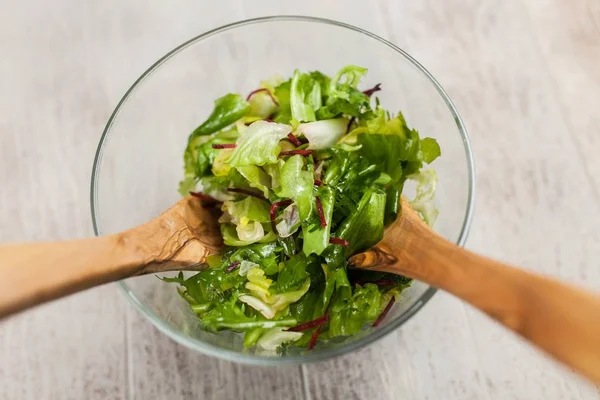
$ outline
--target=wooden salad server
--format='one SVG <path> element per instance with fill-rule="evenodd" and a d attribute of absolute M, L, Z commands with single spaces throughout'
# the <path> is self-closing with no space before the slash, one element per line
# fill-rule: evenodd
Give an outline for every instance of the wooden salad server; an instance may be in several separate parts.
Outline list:
<path fill-rule="evenodd" d="M 466 250 L 450 242 L 433 232 L 414 211 L 406 199 L 402 197 L 401 216 L 387 229 L 383 240 L 369 250 L 351 257 L 350 262 L 354 267 L 397 274 L 413 278 L 450 293 L 477 308 L 565 364 L 596 382 L 600 384 L 600 297 L 564 283 L 504 264 Z"/>
<path fill-rule="evenodd" d="M 497 262 L 463 249 L 434 233 L 420 218 L 403 197 L 401 216 L 386 231 L 384 239 L 371 249 L 350 258 L 353 267 L 399 274 L 419 280 L 450 293 L 479 309 L 559 360 L 596 382 L 600 384 L 600 298 L 569 285 Z M 0 318 L 50 300 L 98 285 L 136 275 L 182 269 L 201 269 L 206 256 L 218 253 L 223 246 L 215 209 L 203 208 L 198 199 L 188 196 L 150 222 L 123 232 L 103 237 L 66 242 L 5 245 L 0 247 Z"/>

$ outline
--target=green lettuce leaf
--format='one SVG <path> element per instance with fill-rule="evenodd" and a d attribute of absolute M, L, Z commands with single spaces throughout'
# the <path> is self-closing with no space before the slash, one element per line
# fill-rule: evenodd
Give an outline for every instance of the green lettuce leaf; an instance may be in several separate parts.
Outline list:
<path fill-rule="evenodd" d="M 338 118 L 300 124 L 296 131 L 296 135 L 304 135 L 309 142 L 309 149 L 325 149 L 335 145 L 340 138 L 346 133 L 348 122 L 345 118 Z"/>
<path fill-rule="evenodd" d="M 189 142 L 184 154 L 184 166 L 186 175 L 200 178 L 207 174 L 210 170 L 212 165 L 220 150 L 214 149 L 213 150 L 212 145 L 218 143 L 230 143 L 234 141 L 227 139 L 223 140 L 218 137 L 218 135 L 213 135 L 209 136 L 200 136 L 194 139 Z"/>
<path fill-rule="evenodd" d="M 348 297 L 351 293 L 351 288 L 345 268 L 339 268 L 332 271 L 327 271 L 326 276 L 325 287 L 314 311 L 313 318 L 317 318 L 323 315 L 329 306 L 332 297 L 335 293 L 340 297 Z"/>
<path fill-rule="evenodd" d="M 236 140 L 236 147 L 228 160 L 228 164 L 233 167 L 248 166 L 248 165 L 261 166 L 267 164 L 273 164 L 277 162 L 279 153 L 281 150 L 280 140 L 286 137 L 293 129 L 288 125 L 281 124 L 263 121 L 256 121 L 250 125 L 246 131 Z"/>
<path fill-rule="evenodd" d="M 370 112 L 366 119 L 367 132 L 374 134 L 395 135 L 406 136 L 409 130 L 404 117 L 400 111 L 395 118 L 390 118 L 388 113 L 382 107 L 377 107 L 376 109 Z"/>
<path fill-rule="evenodd" d="M 334 269 L 346 266 L 346 259 L 357 252 L 363 251 L 373 246 L 383 238 L 386 194 L 381 189 L 375 188 L 370 188 L 363 195 L 355 211 L 350 214 L 340 225 L 340 226 L 333 235 L 349 241 L 349 246 L 330 246 L 323 254 L 330 268 Z"/>
<path fill-rule="evenodd" d="M 251 294 L 243 294 L 239 299 L 263 315 L 266 319 L 272 319 L 276 317 L 278 313 L 284 310 L 291 304 L 298 301 L 308 290 L 310 286 L 310 279 L 305 279 L 303 283 L 297 290 L 281 293 L 272 294 L 267 288 L 257 286 L 254 282 L 250 282 L 246 283 L 246 287 L 251 291 Z M 248 275 L 255 271 L 260 271 L 257 267 L 248 273 Z"/>
<path fill-rule="evenodd" d="M 360 116 L 364 108 L 369 106 L 370 101 L 369 97 L 356 88 L 362 78 L 366 74 L 367 69 L 351 65 L 348 65 L 339 70 L 329 82 L 327 89 L 327 98 L 325 106 L 319 109 L 316 114 L 318 120 L 335 118 L 341 115 L 346 115 L 354 117 Z"/>
<path fill-rule="evenodd" d="M 414 210 L 419 213 L 428 226 L 433 226 L 437 217 L 439 212 L 433 203 L 437 181 L 437 175 L 434 169 L 429 169 L 419 173 L 408 176 L 408 179 L 413 180 L 417 182 L 416 195 L 414 199 L 410 201 L 410 203 Z"/>
<path fill-rule="evenodd" d="M 243 200 L 237 201 L 225 201 L 223 210 L 233 217 L 233 221 L 239 222 L 240 221 L 256 221 L 265 223 L 270 221 L 269 212 L 269 204 L 263 200 L 251 196 L 247 196 Z"/>
<path fill-rule="evenodd" d="M 358 136 L 358 140 L 362 147 L 359 151 L 365 157 L 381 171 L 389 175 L 394 182 L 399 182 L 402 177 L 402 167 L 400 155 L 403 153 L 404 146 L 406 141 L 403 137 L 394 135 L 368 134 L 362 134 Z"/>
<path fill-rule="evenodd" d="M 279 108 L 274 117 L 274 121 L 280 123 L 287 124 L 291 124 L 292 114 L 290 101 L 291 89 L 291 79 L 282 83 L 275 88 L 273 92 L 274 95 L 277 99 L 279 104 Z"/>
<path fill-rule="evenodd" d="M 236 168 L 239 173 L 245 178 L 249 185 L 249 186 L 260 190 L 267 199 L 270 194 L 271 179 L 269 175 L 262 168 L 255 165 L 244 165 Z"/>
<path fill-rule="evenodd" d="M 259 339 L 264 332 L 265 330 L 259 327 L 260 328 L 255 328 L 247 331 L 245 335 L 244 334 L 244 339 L 243 344 L 245 348 L 249 348 L 253 346 Z"/>
<path fill-rule="evenodd" d="M 351 88 L 348 89 L 349 95 L 349 99 L 334 98 L 327 104 L 316 112 L 316 119 L 321 120 L 334 119 L 344 115 L 352 117 L 360 117 L 363 112 L 364 108 L 368 106 L 369 102 L 369 98 L 360 91 Z"/>
<path fill-rule="evenodd" d="M 305 294 L 299 301 L 294 303 L 290 305 L 290 316 L 296 319 L 301 323 L 309 321 L 314 319 L 315 311 L 319 302 L 321 294 L 321 292 L 318 288 L 318 290 L 312 290 Z"/>
<path fill-rule="evenodd" d="M 186 176 L 183 180 L 179 182 L 178 190 L 179 194 L 183 197 L 187 196 L 189 193 L 195 190 L 197 181 L 195 177 L 193 175 L 191 176 Z"/>
<path fill-rule="evenodd" d="M 252 95 L 249 101 L 250 105 L 250 109 L 248 112 L 248 116 L 254 116 L 258 117 L 262 119 L 267 118 L 274 114 L 277 110 L 278 106 L 273 100 L 269 94 L 263 91 L 259 91 Z"/>
<path fill-rule="evenodd" d="M 380 313 L 381 295 L 377 285 L 368 283 L 362 287 L 358 286 L 354 292 L 350 297 L 336 294 L 330 307 L 329 337 L 352 335 L 360 331 L 366 323 L 374 321 Z"/>
<path fill-rule="evenodd" d="M 303 336 L 303 332 L 297 332 L 287 331 L 282 327 L 275 327 L 264 333 L 257 342 L 257 346 L 264 349 L 273 351 L 278 349 L 282 344 L 291 342 L 299 340 Z"/>
<path fill-rule="evenodd" d="M 201 324 L 204 329 L 215 332 L 222 329 L 230 329 L 236 331 L 246 331 L 253 330 L 257 328 L 265 329 L 270 329 L 276 327 L 289 327 L 297 324 L 297 320 L 289 317 L 283 317 L 272 319 L 267 319 L 263 317 L 257 312 L 248 313 L 248 307 L 239 302 L 237 296 L 233 296 L 228 299 L 218 304 L 207 312 L 200 316 Z"/>
<path fill-rule="evenodd" d="M 313 210 L 314 198 L 313 193 L 314 181 L 312 173 L 303 169 L 305 165 L 305 159 L 300 155 L 294 155 L 287 160 L 281 169 L 280 176 L 280 189 L 275 191 L 279 197 L 292 199 L 298 208 L 300 218 L 303 222 L 312 216 Z"/>
<path fill-rule="evenodd" d="M 307 270 L 308 265 L 317 261 L 314 258 L 305 256 L 303 253 L 298 253 L 292 257 L 283 264 L 283 267 L 279 273 L 277 280 L 277 287 L 280 292 L 288 291 L 298 287 L 301 284 L 309 277 Z"/>
<path fill-rule="evenodd" d="M 336 236 L 343 238 L 350 242 L 346 249 L 347 253 L 352 254 L 365 250 L 371 247 L 382 239 L 384 227 L 383 225 L 386 196 L 384 192 L 379 189 L 371 188 L 364 193 L 356 211 L 344 222 L 336 232 Z"/>
<path fill-rule="evenodd" d="M 432 138 L 427 137 L 420 140 L 420 144 L 421 156 L 422 160 L 428 164 L 432 163 L 435 159 L 441 155 L 441 150 L 439 145 L 436 140 Z"/>
<path fill-rule="evenodd" d="M 332 78 L 329 83 L 328 92 L 329 100 L 332 98 L 339 98 L 348 100 L 350 95 L 348 89 L 356 89 L 362 78 L 366 74 L 368 69 L 352 65 L 347 65 L 338 71 Z"/>
<path fill-rule="evenodd" d="M 225 268 L 234 262 L 250 261 L 258 265 L 265 273 L 268 276 L 275 274 L 279 272 L 278 259 L 281 249 L 274 243 L 269 243 L 259 244 L 252 244 L 235 250 L 230 254 L 228 256 L 222 266 L 222 268 Z"/>
<path fill-rule="evenodd" d="M 238 247 L 241 246 L 246 246 L 255 243 L 268 243 L 275 242 L 277 239 L 276 235 L 271 231 L 267 231 L 263 224 L 263 231 L 266 233 L 259 239 L 246 241 L 239 238 L 237 230 L 236 225 L 229 223 L 222 223 L 220 227 L 224 242 L 225 245 Z"/>
<path fill-rule="evenodd" d="M 419 134 L 416 130 L 406 128 L 403 118 L 400 113 L 399 116 L 388 121 L 377 130 L 385 133 L 362 133 L 358 135 L 358 142 L 362 147 L 358 152 L 376 166 L 378 170 L 387 174 L 396 185 L 401 185 L 407 176 L 419 171 L 422 167 L 423 161 L 432 162 L 439 154 L 439 146 L 435 140 L 431 138 L 420 139 Z"/>
<path fill-rule="evenodd" d="M 325 227 L 321 227 L 320 223 L 314 223 L 311 225 L 303 224 L 303 250 L 304 254 L 308 255 L 312 253 L 319 255 L 329 246 L 330 231 L 335 200 L 335 193 L 334 189 L 328 186 L 325 186 L 320 188 L 318 195 L 320 199 L 327 224 Z"/>
<path fill-rule="evenodd" d="M 222 269 L 207 269 L 196 274 L 184 280 L 182 273 L 176 278 L 163 278 L 163 280 L 180 284 L 185 290 L 186 295 L 184 297 L 195 304 L 209 304 L 221 301 L 224 297 L 227 291 L 242 285 L 245 279 L 235 274 L 230 274 Z"/>
<path fill-rule="evenodd" d="M 400 203 L 401 195 L 402 190 L 394 186 L 390 186 L 386 191 L 386 203 L 385 210 L 384 225 L 386 226 L 390 224 L 398 218 L 399 212 Z"/>
<path fill-rule="evenodd" d="M 209 135 L 222 129 L 232 124 L 237 120 L 245 116 L 250 111 L 250 104 L 238 94 L 228 94 L 215 101 L 213 110 L 206 121 L 193 131 L 190 137 L 190 141 L 199 136 Z"/>
<path fill-rule="evenodd" d="M 322 105 L 322 91 L 321 82 L 323 81 L 321 75 L 317 76 L 309 73 L 301 73 L 295 69 L 291 82 L 290 89 L 290 101 L 291 115 L 293 119 L 299 122 L 308 122 L 315 121 L 315 111 L 319 109 Z"/>

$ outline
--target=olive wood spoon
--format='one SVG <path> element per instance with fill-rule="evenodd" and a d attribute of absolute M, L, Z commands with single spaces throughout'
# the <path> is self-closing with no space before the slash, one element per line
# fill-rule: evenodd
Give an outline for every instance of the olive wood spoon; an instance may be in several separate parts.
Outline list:
<path fill-rule="evenodd" d="M 353 267 L 399 274 L 416 279 L 451 293 L 484 312 L 558 359 L 600 384 L 600 298 L 571 286 L 500 263 L 467 251 L 442 238 L 429 229 L 403 198 L 400 217 L 388 228 L 382 241 L 369 250 L 351 257 L 349 264 Z M 136 275 L 182 269 L 202 270 L 206 256 L 218 253 L 223 247 L 215 210 L 202 207 L 198 199 L 188 196 L 156 218 L 144 224 L 126 231 L 108 236 L 68 242 L 24 244 L 0 246 L 0 318 L 44 302 L 95 286 Z"/>
<path fill-rule="evenodd" d="M 0 319 L 35 305 L 99 285 L 133 276 L 173 270 L 203 270 L 206 256 L 219 253 L 223 245 L 218 220 L 220 213 L 213 208 L 203 208 L 199 199 L 188 195 L 157 217 L 144 224 L 113 235 L 73 241 L 0 245 Z"/>
<path fill-rule="evenodd" d="M 480 310 L 567 365 L 596 382 L 600 384 L 600 297 L 564 283 L 510 266 L 473 253 L 458 246 L 437 235 L 419 218 L 406 199 L 402 198 L 401 205 L 402 215 L 387 229 L 382 241 L 372 248 L 349 259 L 353 267 L 402 275 L 421 281 L 452 294 Z"/>

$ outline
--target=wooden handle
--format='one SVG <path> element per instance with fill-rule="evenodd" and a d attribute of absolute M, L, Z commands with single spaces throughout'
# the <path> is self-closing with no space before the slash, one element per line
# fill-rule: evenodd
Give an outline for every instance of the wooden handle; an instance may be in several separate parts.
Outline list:
<path fill-rule="evenodd" d="M 497 262 L 462 249 L 435 234 L 417 218 L 404 218 L 399 221 L 402 235 L 387 235 L 375 248 L 351 258 L 351 263 L 362 268 L 399 274 L 414 278 L 453 294 L 479 309 L 550 354 L 596 382 L 600 384 L 600 298 L 569 285 Z"/>
<path fill-rule="evenodd" d="M 133 229 L 110 236 L 76 241 L 11 245 L 0 246 L 0 318 L 41 303 L 98 285 L 136 275 L 162 271 L 182 269 L 198 269 L 207 255 L 219 252 L 222 242 L 215 213 L 201 207 L 199 202 L 191 198 L 185 198 L 154 220 Z"/>
<path fill-rule="evenodd" d="M 101 284 L 120 279 L 134 274 L 141 260 L 136 254 L 119 245 L 119 237 L 104 237 L 93 239 L 65 242 L 27 244 L 0 246 L 0 318 L 41 303 Z"/>

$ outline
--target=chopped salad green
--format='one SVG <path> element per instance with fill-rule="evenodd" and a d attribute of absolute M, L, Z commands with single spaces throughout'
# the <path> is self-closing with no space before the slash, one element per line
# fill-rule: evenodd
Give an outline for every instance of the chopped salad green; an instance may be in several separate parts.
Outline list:
<path fill-rule="evenodd" d="M 193 194 L 207 206 L 219 206 L 223 212 L 219 221 L 226 249 L 222 254 L 207 258 L 208 268 L 186 279 L 183 275 L 163 280 L 180 284 L 180 293 L 198 316 L 202 328 L 210 331 L 229 330 L 244 333 L 244 346 L 280 351 L 291 345 L 313 348 L 317 342 L 355 334 L 366 326 L 379 324 L 403 289 L 410 285 L 410 279 L 390 274 L 347 269 L 348 257 L 374 245 L 383 237 L 384 227 L 397 218 L 400 197 L 406 180 L 417 181 L 416 196 L 411 204 L 428 224 L 434 224 L 438 212 L 432 203 L 437 178 L 434 169 L 423 169 L 441 154 L 439 144 L 433 138 L 421 138 L 416 130 L 409 128 L 401 112 L 394 115 L 382 108 L 372 94 L 382 89 L 379 85 L 363 91 L 357 87 L 368 70 L 350 64 L 331 77 L 319 72 L 295 71 L 290 79 L 272 78 L 245 98 L 238 94 L 228 94 L 216 100 L 209 118 L 191 133 L 184 155 L 185 177 L 180 184 L 181 195 Z"/>

